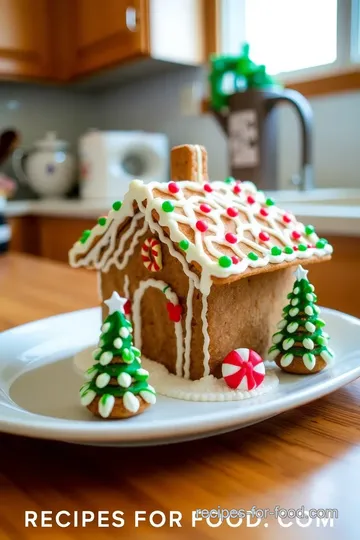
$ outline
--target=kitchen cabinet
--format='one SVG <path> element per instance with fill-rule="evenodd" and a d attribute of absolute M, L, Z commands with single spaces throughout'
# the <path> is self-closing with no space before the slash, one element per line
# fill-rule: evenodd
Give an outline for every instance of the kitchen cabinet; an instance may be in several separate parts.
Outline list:
<path fill-rule="evenodd" d="M 360 237 L 330 236 L 324 233 L 334 248 L 334 253 L 332 261 L 311 265 L 309 276 L 316 289 L 319 305 L 335 309 L 360 317 L 360 307 L 358 289 L 358 277 L 360 273 Z M 13 217 L 9 219 L 9 223 L 12 228 L 12 234 L 11 251 L 29 253 L 57 261 L 67 263 L 69 249 L 80 236 L 84 229 L 90 229 L 95 225 L 96 219 L 89 219 L 70 217 L 32 216 Z"/>
<path fill-rule="evenodd" d="M 51 59 L 50 46 L 51 48 L 49 21 L 49 0 L 0 0 L 0 76 L 5 76 L 11 78 L 38 78 L 51 76 Z"/>
<path fill-rule="evenodd" d="M 118 67 L 141 60 L 147 61 L 146 72 L 171 64 L 198 65 L 206 61 L 208 42 L 206 38 L 207 12 L 211 0 L 184 0 L 171 1 L 167 0 L 0 0 L 0 78 L 60 80 L 64 82 L 71 82 L 87 75 L 95 75 L 102 70 Z M 138 63 L 138 73 L 143 73 L 142 64 Z"/>
<path fill-rule="evenodd" d="M 74 75 L 91 72 L 120 62 L 138 56 L 149 54 L 149 35 L 148 0 L 106 0 L 101 2 L 97 0 L 75 0 L 74 5 L 75 28 Z"/>
<path fill-rule="evenodd" d="M 11 217 L 8 220 L 12 233 L 12 237 L 10 245 L 10 251 L 17 252 L 27 253 L 62 262 L 68 262 L 68 251 L 73 244 L 81 235 L 84 229 L 91 229 L 96 223 L 96 219 L 91 219 L 43 216 L 32 216 Z"/>

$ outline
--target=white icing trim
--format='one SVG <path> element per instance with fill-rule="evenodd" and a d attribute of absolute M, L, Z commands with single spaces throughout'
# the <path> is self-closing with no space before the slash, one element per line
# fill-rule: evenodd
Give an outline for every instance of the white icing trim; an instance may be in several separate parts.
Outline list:
<path fill-rule="evenodd" d="M 211 285 L 211 281 L 206 274 L 201 278 L 202 302 L 202 306 L 201 315 L 203 335 L 204 339 L 203 348 L 203 362 L 204 370 L 203 372 L 204 376 L 208 376 L 210 372 L 210 368 L 209 363 L 210 358 L 209 349 L 210 339 L 208 331 L 208 322 L 207 318 L 208 302 L 208 296 L 210 293 Z"/>
<path fill-rule="evenodd" d="M 130 391 L 128 391 L 124 393 L 123 400 L 123 404 L 125 409 L 134 414 L 137 413 L 140 407 L 140 403 L 138 398 Z"/>
<path fill-rule="evenodd" d="M 102 290 L 102 274 L 101 270 L 98 270 L 97 273 L 97 292 L 100 303 L 104 302 L 103 301 Z"/>
<path fill-rule="evenodd" d="M 196 287 L 200 289 L 200 281 L 198 276 L 194 272 L 190 271 L 189 266 L 187 262 L 185 257 L 175 249 L 172 241 L 166 236 L 161 227 L 157 222 L 155 222 L 149 209 L 140 204 L 139 207 L 141 211 L 145 213 L 145 219 L 147 222 L 151 231 L 152 232 L 157 234 L 162 242 L 168 247 L 170 254 L 178 260 L 181 264 L 184 272 L 188 278 L 193 280 Z"/>
<path fill-rule="evenodd" d="M 108 418 L 110 415 L 114 407 L 115 403 L 115 398 L 113 395 L 107 394 L 106 397 L 105 404 L 102 400 L 103 396 L 100 397 L 98 404 L 98 411 L 102 418 Z"/>
<path fill-rule="evenodd" d="M 130 300 L 129 284 L 130 284 L 129 278 L 127 274 L 125 274 L 124 277 L 124 294 L 126 299 Z"/>
<path fill-rule="evenodd" d="M 271 242 L 261 242 L 258 237 L 260 231 L 266 232 L 277 239 L 282 245 L 293 246 L 292 231 L 296 230 L 301 235 L 298 242 L 307 244 L 310 238 L 305 235 L 305 226 L 294 219 L 288 224 L 283 223 L 284 211 L 275 206 L 267 207 L 269 214 L 265 219 L 259 219 L 259 212 L 265 196 L 250 182 L 242 182 L 240 194 L 233 193 L 233 186 L 222 182 L 211 183 L 212 193 L 205 192 L 203 185 L 197 182 L 182 181 L 179 192 L 170 196 L 175 210 L 169 213 L 162 210 L 162 204 L 169 195 L 167 184 L 156 182 L 145 184 L 137 180 L 130 182 L 129 190 L 119 211 L 111 210 L 107 219 L 109 224 L 104 226 L 96 225 L 85 243 L 77 242 L 69 253 L 70 263 L 74 266 L 85 266 L 91 263 L 96 267 L 102 267 L 113 251 L 115 238 L 114 231 L 125 219 L 134 215 L 134 200 L 147 221 L 154 229 L 154 221 L 151 214 L 154 209 L 159 215 L 158 229 L 166 227 L 169 231 L 170 241 L 177 243 L 187 238 L 178 225 L 184 224 L 192 227 L 196 241 L 183 253 L 188 263 L 196 262 L 211 276 L 222 278 L 243 273 L 247 268 L 263 267 L 271 263 L 276 264 L 286 261 L 309 258 L 313 256 L 322 257 L 332 252 L 332 247 L 328 244 L 321 249 L 309 248 L 305 251 L 295 251 L 290 254 L 271 255 Z M 239 243 L 246 245 L 248 249 L 257 251 L 260 255 L 256 262 L 248 259 L 245 252 L 236 243 L 229 246 L 224 237 L 226 230 L 222 217 L 227 215 L 225 210 L 230 207 L 234 208 L 240 212 L 240 216 L 232 218 Z M 208 216 L 212 220 L 205 235 L 197 230 L 195 226 L 197 219 L 195 212 L 201 203 L 211 204 L 212 210 Z M 216 259 L 224 254 L 217 246 L 228 246 L 242 260 L 242 264 L 233 264 L 227 268 L 222 268 Z M 106 235 L 106 241 L 101 238 L 91 251 L 87 253 L 89 247 L 100 234 Z M 102 246 L 110 244 L 101 260 L 96 260 Z M 247 204 L 247 198 L 250 194 L 255 200 L 255 204 Z M 155 189 L 161 192 L 161 196 L 154 197 L 153 193 Z M 313 232 L 310 237 L 313 242 L 319 239 Z M 255 240 L 247 238 L 246 232 L 251 232 Z M 183 190 L 193 193 L 186 198 Z M 75 263 L 75 260 L 82 254 L 86 255 Z M 246 215 L 246 222 L 242 219 L 241 215 Z M 176 209 L 182 209 L 180 214 Z"/>
<path fill-rule="evenodd" d="M 216 402 L 239 401 L 261 395 L 275 390 L 279 384 L 279 380 L 276 374 L 276 369 L 272 369 L 266 363 L 266 373 L 265 378 L 261 385 L 255 389 L 250 391 L 232 390 L 225 383 L 223 379 L 216 379 L 212 374 L 199 380 L 192 380 L 183 378 L 169 373 L 165 366 L 155 361 L 147 359 L 143 357 L 142 361 L 145 368 L 149 371 L 151 383 L 156 387 L 156 393 L 161 395 L 183 400 L 199 402 Z M 74 363 L 77 370 L 83 372 L 92 365 L 91 348 L 76 353 L 74 359 Z M 150 384 L 148 389 L 151 390 Z"/>
<path fill-rule="evenodd" d="M 142 227 L 136 231 L 136 229 L 139 221 L 144 217 L 140 212 L 133 217 L 131 224 L 129 228 L 121 237 L 118 248 L 114 253 L 113 256 L 108 259 L 103 268 L 104 272 L 108 271 L 112 264 L 115 264 L 118 269 L 121 270 L 125 268 L 128 263 L 130 257 L 132 256 L 140 238 L 147 231 L 148 227 L 145 219 Z M 123 251 L 126 241 L 133 235 L 132 240 L 128 249 L 123 255 Z M 119 260 L 122 254 L 123 256 L 121 261 Z M 135 230 L 135 234 L 133 236 Z"/>
<path fill-rule="evenodd" d="M 193 281 L 189 278 L 189 286 L 187 298 L 187 311 L 185 325 L 185 329 L 186 333 L 185 338 L 185 347 L 184 370 L 184 377 L 189 380 L 190 376 L 190 372 L 191 350 L 192 324 L 193 310 L 193 301 L 194 285 Z"/>
<path fill-rule="evenodd" d="M 142 346 L 141 327 L 141 300 L 144 293 L 149 287 L 154 287 L 164 292 L 167 299 L 175 305 L 179 304 L 178 298 L 175 292 L 164 281 L 151 278 L 145 281 L 141 281 L 133 296 L 133 302 L 132 306 L 133 320 L 135 328 L 134 333 L 134 341 L 137 348 L 141 350 Z M 182 376 L 183 344 L 183 339 L 182 320 L 178 322 L 174 322 L 177 346 L 176 365 L 176 373 L 178 376 Z"/>
<path fill-rule="evenodd" d="M 197 158 L 197 182 L 202 183 L 204 182 L 203 174 L 202 157 L 202 150 L 200 145 L 194 145 L 195 150 Z"/>

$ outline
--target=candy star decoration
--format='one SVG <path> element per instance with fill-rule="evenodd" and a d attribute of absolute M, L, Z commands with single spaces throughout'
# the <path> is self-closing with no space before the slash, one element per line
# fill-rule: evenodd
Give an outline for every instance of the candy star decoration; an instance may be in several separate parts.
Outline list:
<path fill-rule="evenodd" d="M 133 346 L 133 330 L 131 322 L 125 317 L 124 308 L 128 302 L 115 291 L 105 303 L 109 308 L 109 314 L 102 326 L 98 348 L 93 351 L 94 365 L 85 374 L 86 383 L 80 388 L 80 398 L 82 405 L 87 407 L 94 415 L 104 418 L 126 418 L 141 413 L 148 407 L 156 402 L 156 393 L 153 387 L 148 384 L 149 373 L 141 367 L 141 351 Z"/>
<path fill-rule="evenodd" d="M 262 384 L 265 377 L 265 367 L 262 359 L 258 353 L 250 349 L 244 348 L 240 348 L 230 352 L 223 361 L 222 368 L 222 374 L 225 382 L 230 388 L 247 391 L 253 390 Z"/>
<path fill-rule="evenodd" d="M 113 313 L 118 311 L 124 313 L 124 307 L 128 300 L 126 298 L 120 297 L 120 295 L 115 291 L 114 291 L 109 299 L 108 299 L 103 302 L 108 306 L 109 310 L 109 315 L 113 314 Z"/>
<path fill-rule="evenodd" d="M 283 310 L 283 318 L 278 324 L 278 330 L 272 337 L 272 345 L 269 350 L 268 355 L 269 359 L 274 360 L 281 369 L 290 373 L 303 374 L 312 374 L 321 371 L 333 358 L 333 353 L 328 346 L 328 336 L 323 330 L 325 323 L 319 316 L 320 310 L 316 303 L 317 299 L 313 285 L 309 282 L 307 277 L 308 271 L 298 265 L 294 274 L 296 279 L 291 293 L 287 295 L 289 303 Z"/>
<path fill-rule="evenodd" d="M 306 280 L 308 280 L 307 276 L 308 272 L 308 270 L 306 270 L 300 265 L 299 265 L 294 273 L 294 275 L 297 281 Z"/>

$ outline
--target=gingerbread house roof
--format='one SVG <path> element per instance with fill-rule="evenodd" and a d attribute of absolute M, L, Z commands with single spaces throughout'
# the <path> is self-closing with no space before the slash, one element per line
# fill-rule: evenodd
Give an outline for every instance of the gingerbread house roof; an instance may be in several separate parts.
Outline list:
<path fill-rule="evenodd" d="M 179 259 L 198 280 L 203 276 L 217 282 L 227 282 L 256 273 L 277 269 L 306 260 L 310 262 L 328 258 L 332 252 L 332 246 L 324 239 L 320 239 L 311 225 L 305 225 L 297 221 L 293 215 L 281 209 L 251 182 L 239 182 L 229 179 L 224 182 L 201 183 L 192 181 L 162 183 L 154 182 L 147 184 L 137 180 L 131 182 L 123 203 L 116 202 L 107 217 L 100 218 L 97 225 L 90 231 L 84 231 L 83 236 L 74 245 L 69 254 L 70 264 L 74 267 L 87 267 L 107 271 L 113 263 L 121 269 L 125 267 L 141 236 L 149 229 L 168 245 L 171 254 Z"/>

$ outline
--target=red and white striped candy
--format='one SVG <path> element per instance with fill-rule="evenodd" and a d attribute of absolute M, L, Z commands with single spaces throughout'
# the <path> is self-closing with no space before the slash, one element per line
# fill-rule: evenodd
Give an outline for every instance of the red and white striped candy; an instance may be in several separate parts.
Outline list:
<path fill-rule="evenodd" d="M 149 271 L 154 272 L 159 272 L 162 268 L 162 261 L 161 244 L 157 238 L 149 238 L 144 241 L 141 251 L 141 257 L 144 265 Z"/>
<path fill-rule="evenodd" d="M 257 388 L 263 381 L 265 377 L 265 368 L 263 360 L 258 353 L 250 349 L 244 348 L 240 348 L 230 352 L 223 361 L 222 366 L 222 374 L 225 381 L 228 386 L 233 389 L 244 390 L 248 391 Z"/>

